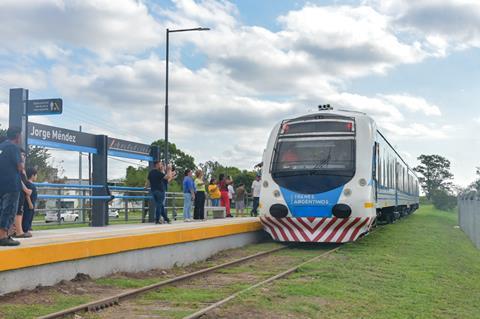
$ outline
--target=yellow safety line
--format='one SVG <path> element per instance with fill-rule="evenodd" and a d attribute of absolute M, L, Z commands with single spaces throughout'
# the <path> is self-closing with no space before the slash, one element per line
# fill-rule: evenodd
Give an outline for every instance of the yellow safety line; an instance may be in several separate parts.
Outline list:
<path fill-rule="evenodd" d="M 118 236 L 110 238 L 99 238 L 61 243 L 47 244 L 42 246 L 22 247 L 0 251 L 0 271 L 10 270 L 59 262 L 117 253 L 128 251 L 174 244 L 194 241 L 236 234 L 257 231 L 262 229 L 261 223 L 256 221 L 246 223 L 210 226 L 192 229 L 183 229 L 135 235 Z"/>

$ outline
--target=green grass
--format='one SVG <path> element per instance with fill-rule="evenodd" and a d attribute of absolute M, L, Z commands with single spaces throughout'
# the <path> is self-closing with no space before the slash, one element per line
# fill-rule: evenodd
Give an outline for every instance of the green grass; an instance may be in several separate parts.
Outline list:
<path fill-rule="evenodd" d="M 224 295 L 225 292 L 219 289 L 214 290 L 207 288 L 191 288 L 187 289 L 180 287 L 169 286 L 157 291 L 153 291 L 146 294 L 142 297 L 143 300 L 148 301 L 159 301 L 163 300 L 177 305 L 181 305 L 183 304 L 192 306 L 199 303 L 210 302 L 214 302 L 221 299 Z"/>
<path fill-rule="evenodd" d="M 241 297 L 242 302 L 235 307 L 250 307 L 254 305 L 263 311 L 281 314 L 285 317 L 308 318 L 480 318 L 480 253 L 460 230 L 454 227 L 456 223 L 456 213 L 438 211 L 427 205 L 413 215 L 394 224 L 380 229 L 359 242 L 346 245 L 330 258 L 322 259 L 306 266 L 293 275 L 270 286 L 267 295 L 257 291 L 253 295 Z"/>
<path fill-rule="evenodd" d="M 66 296 L 57 293 L 53 295 L 51 299 L 55 302 L 51 304 L 40 303 L 18 304 L 7 304 L 1 305 L 0 310 L 0 318 L 9 319 L 21 319 L 36 318 L 40 316 L 55 312 L 85 303 L 93 299 L 91 296 Z"/>
<path fill-rule="evenodd" d="M 126 289 L 131 288 L 138 288 L 152 284 L 157 282 L 161 280 L 157 278 L 138 279 L 124 278 L 115 278 L 107 277 L 105 278 L 100 278 L 95 280 L 95 284 L 96 283 L 103 286 L 109 286 L 118 288 L 122 288 Z"/>

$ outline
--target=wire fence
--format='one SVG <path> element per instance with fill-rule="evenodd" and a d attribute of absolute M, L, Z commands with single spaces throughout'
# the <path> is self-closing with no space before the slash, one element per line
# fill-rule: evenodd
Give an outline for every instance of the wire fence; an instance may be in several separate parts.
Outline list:
<path fill-rule="evenodd" d="M 458 215 L 459 225 L 464 232 L 471 240 L 476 246 L 476 247 L 480 249 L 480 194 L 474 193 L 474 192 L 469 194 L 460 196 L 458 199 Z"/>

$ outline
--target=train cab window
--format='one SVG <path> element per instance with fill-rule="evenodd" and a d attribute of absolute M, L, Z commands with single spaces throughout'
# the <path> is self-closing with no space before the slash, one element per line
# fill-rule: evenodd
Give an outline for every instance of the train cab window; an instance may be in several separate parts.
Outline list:
<path fill-rule="evenodd" d="M 343 185 L 353 178 L 355 173 L 356 143 L 355 121 L 352 117 L 327 115 L 321 115 L 307 116 L 285 121 L 281 125 L 275 146 L 270 168 L 273 179 L 279 185 L 292 191 L 308 194 L 313 194 L 328 191 Z"/>
<path fill-rule="evenodd" d="M 322 133 L 345 133 L 352 134 L 355 130 L 354 120 L 342 120 L 316 119 L 318 120 L 302 121 L 295 121 L 295 120 L 284 123 L 281 130 L 280 135 L 306 135 Z"/>
<path fill-rule="evenodd" d="M 279 139 L 277 143 L 274 158 L 272 164 L 272 178 L 281 186 L 291 190 L 310 194 L 328 191 L 346 183 L 354 176 L 355 170 L 355 140 L 351 138 L 328 139 L 319 137 L 317 138 L 309 138 Z"/>

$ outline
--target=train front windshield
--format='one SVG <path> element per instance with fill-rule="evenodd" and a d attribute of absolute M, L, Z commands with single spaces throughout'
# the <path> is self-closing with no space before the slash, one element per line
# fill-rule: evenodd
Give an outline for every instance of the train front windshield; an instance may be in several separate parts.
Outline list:
<path fill-rule="evenodd" d="M 326 122 L 317 121 L 294 125 L 284 126 L 279 134 L 271 167 L 271 171 L 274 181 L 282 187 L 299 193 L 310 194 L 326 192 L 347 183 L 355 175 L 355 138 L 353 122 L 346 121 Z"/>
<path fill-rule="evenodd" d="M 308 173 L 330 173 L 342 175 L 351 175 L 351 171 L 354 170 L 354 139 L 344 140 L 324 140 L 320 138 L 311 140 L 305 140 L 301 138 L 289 141 L 279 141 L 277 147 L 276 158 L 273 168 L 273 172 L 277 174 L 284 172 L 288 174 L 301 172 Z"/>

